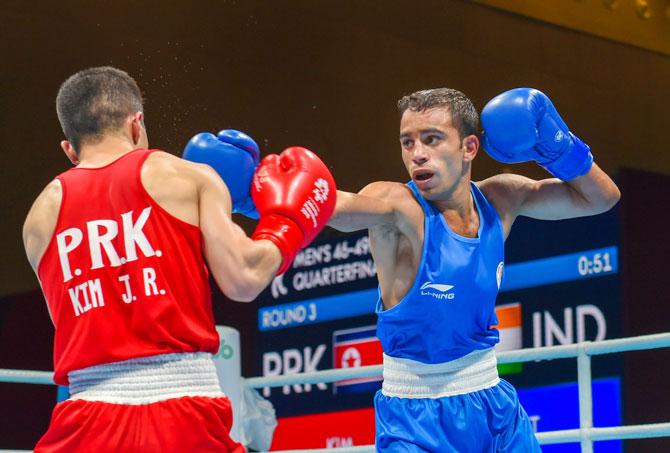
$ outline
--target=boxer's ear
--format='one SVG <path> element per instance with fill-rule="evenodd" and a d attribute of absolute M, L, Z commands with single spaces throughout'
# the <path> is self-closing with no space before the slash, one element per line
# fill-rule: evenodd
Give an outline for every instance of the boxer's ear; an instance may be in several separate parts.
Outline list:
<path fill-rule="evenodd" d="M 468 162 L 472 161 L 476 157 L 479 147 L 480 142 L 476 135 L 467 135 L 462 141 L 462 146 L 464 150 L 464 160 Z"/>
<path fill-rule="evenodd" d="M 76 166 L 80 163 L 78 154 L 72 145 L 68 140 L 62 140 L 60 143 L 61 147 L 72 164 Z"/>
<path fill-rule="evenodd" d="M 134 145 L 139 145 L 142 138 L 142 136 L 144 125 L 144 121 L 143 112 L 135 112 L 132 117 L 131 124 L 131 137 Z"/>

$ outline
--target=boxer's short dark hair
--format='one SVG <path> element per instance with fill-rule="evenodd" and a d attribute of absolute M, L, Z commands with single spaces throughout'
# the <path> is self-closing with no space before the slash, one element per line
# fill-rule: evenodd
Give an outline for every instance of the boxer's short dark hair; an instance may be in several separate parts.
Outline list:
<path fill-rule="evenodd" d="M 105 132 L 117 130 L 121 128 L 128 115 L 143 110 L 142 96 L 135 80 L 123 71 L 109 66 L 86 69 L 78 72 L 67 79 L 60 87 L 56 100 L 57 113 L 64 134 L 78 153 L 82 143 L 94 143 L 102 139 Z"/>
<path fill-rule="evenodd" d="M 453 124 L 459 131 L 461 138 L 470 135 L 474 135 L 478 134 L 479 116 L 472 102 L 468 97 L 458 90 L 447 88 L 438 88 L 434 89 L 421 90 L 402 97 L 398 102 L 398 107 L 401 117 L 407 109 L 419 112 L 434 108 L 444 108 L 448 109 L 451 115 Z"/>

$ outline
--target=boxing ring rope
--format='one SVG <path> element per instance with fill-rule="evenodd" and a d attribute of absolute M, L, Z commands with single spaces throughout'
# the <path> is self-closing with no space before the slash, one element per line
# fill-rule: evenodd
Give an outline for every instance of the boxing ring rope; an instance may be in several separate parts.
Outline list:
<path fill-rule="evenodd" d="M 612 427 L 594 428 L 592 416 L 591 371 L 591 356 L 624 352 L 665 348 L 670 348 L 670 333 L 665 333 L 593 342 L 588 341 L 575 344 L 523 349 L 496 353 L 499 364 L 571 358 L 577 358 L 580 429 L 549 431 L 536 433 L 540 444 L 580 442 L 582 452 L 589 453 L 593 452 L 593 442 L 603 440 L 653 438 L 670 436 L 670 422 Z M 246 379 L 247 384 L 253 388 L 278 387 L 285 385 L 328 383 L 347 379 L 382 376 L 382 365 L 355 367 L 268 377 L 258 377 Z M 0 382 L 39 384 L 53 384 L 53 372 L 24 370 L 0 369 Z M 339 453 L 353 453 L 374 452 L 374 444 L 369 446 L 349 447 L 333 449 L 285 450 L 284 453 L 293 452 L 299 453 L 335 451 Z"/>
<path fill-rule="evenodd" d="M 580 423 L 580 429 L 551 431 L 536 433 L 540 444 L 549 444 L 575 442 L 580 442 L 582 453 L 593 453 L 593 442 L 597 440 L 630 439 L 660 437 L 670 436 L 670 422 L 652 424 L 599 428 L 593 428 L 591 382 L 591 356 L 622 352 L 666 348 L 670 347 L 670 333 L 658 334 L 593 342 L 588 341 L 575 344 L 523 349 L 496 353 L 499 364 L 571 358 L 577 358 L 578 384 Z M 248 385 L 254 388 L 275 387 L 291 384 L 306 384 L 327 383 L 347 379 L 380 376 L 383 370 L 381 364 L 350 369 L 340 369 L 271 377 L 253 378 L 247 380 Z M 357 449 L 338 449 L 338 453 L 351 452 L 374 452 L 374 445 Z M 324 452 L 328 449 L 296 450 L 297 451 Z"/>

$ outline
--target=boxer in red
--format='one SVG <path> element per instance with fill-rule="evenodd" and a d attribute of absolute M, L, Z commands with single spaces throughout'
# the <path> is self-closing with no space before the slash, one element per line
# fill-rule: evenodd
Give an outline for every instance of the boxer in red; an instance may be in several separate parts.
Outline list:
<path fill-rule="evenodd" d="M 39 194 L 25 221 L 23 236 L 27 256 L 39 279 L 55 329 L 54 361 L 55 383 L 70 386 L 71 398 L 55 406 L 49 429 L 36 446 L 36 452 L 234 452 L 245 450 L 228 436 L 232 421 L 231 403 L 220 390 L 211 354 L 218 350 L 219 342 L 212 313 L 209 271 L 228 298 L 251 302 L 277 273 L 286 270 L 296 253 L 316 236 L 333 212 L 336 186 L 326 167 L 314 154 L 303 148 L 291 148 L 279 156 L 270 155 L 259 164 L 249 193 L 261 219 L 251 239 L 231 219 L 232 202 L 227 186 L 210 166 L 186 161 L 163 151 L 148 149 L 141 94 L 134 80 L 127 73 L 108 66 L 83 70 L 63 82 L 57 97 L 58 116 L 66 138 L 60 145 L 75 167 L 59 175 Z"/>

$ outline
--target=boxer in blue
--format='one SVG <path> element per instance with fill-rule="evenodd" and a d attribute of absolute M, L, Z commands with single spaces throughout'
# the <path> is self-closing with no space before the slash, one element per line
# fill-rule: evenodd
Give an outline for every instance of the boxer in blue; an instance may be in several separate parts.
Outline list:
<path fill-rule="evenodd" d="M 498 377 L 493 347 L 499 340 L 494 306 L 504 270 L 504 241 L 518 215 L 550 220 L 592 215 L 609 210 L 621 197 L 617 186 L 594 162 L 589 147 L 571 133 L 546 95 L 537 90 L 522 87 L 502 93 L 490 101 L 482 111 L 483 147 L 493 158 L 506 163 L 536 161 L 555 177 L 537 181 L 515 174 L 501 174 L 479 182 L 471 182 L 471 165 L 479 150 L 478 115 L 469 98 L 455 90 L 443 88 L 416 92 L 399 100 L 401 154 L 411 179 L 410 183 L 372 182 L 357 194 L 339 191 L 336 210 L 328 225 L 345 232 L 368 228 L 380 286 L 378 335 L 384 350 L 384 383 L 375 397 L 377 450 L 384 452 L 532 452 L 541 451 L 527 416 L 512 386 Z M 242 155 L 245 159 L 250 151 L 225 135 L 207 142 L 204 161 L 211 160 L 215 169 L 221 160 L 233 162 Z M 239 172 L 231 174 L 219 171 L 230 187 L 241 187 L 242 199 L 248 191 L 246 178 Z M 239 212 L 253 212 L 253 207 L 240 205 Z"/>
<path fill-rule="evenodd" d="M 411 178 L 410 183 L 374 182 L 356 194 L 339 192 L 336 212 L 328 225 L 345 232 L 368 228 L 380 285 L 377 332 L 384 350 L 384 383 L 375 397 L 377 450 L 385 452 L 532 452 L 540 450 L 527 415 L 519 403 L 515 388 L 498 377 L 493 346 L 499 341 L 494 305 L 503 275 L 505 239 L 518 215 L 549 220 L 591 215 L 609 210 L 621 196 L 614 182 L 594 163 L 589 147 L 570 132 L 548 98 L 538 90 L 523 88 L 508 91 L 492 99 L 482 111 L 483 147 L 494 159 L 507 163 L 535 160 L 556 177 L 537 181 L 516 174 L 501 174 L 479 182 L 471 182 L 471 165 L 480 147 L 477 112 L 468 97 L 455 90 L 443 88 L 416 92 L 399 100 L 401 156 Z"/>

